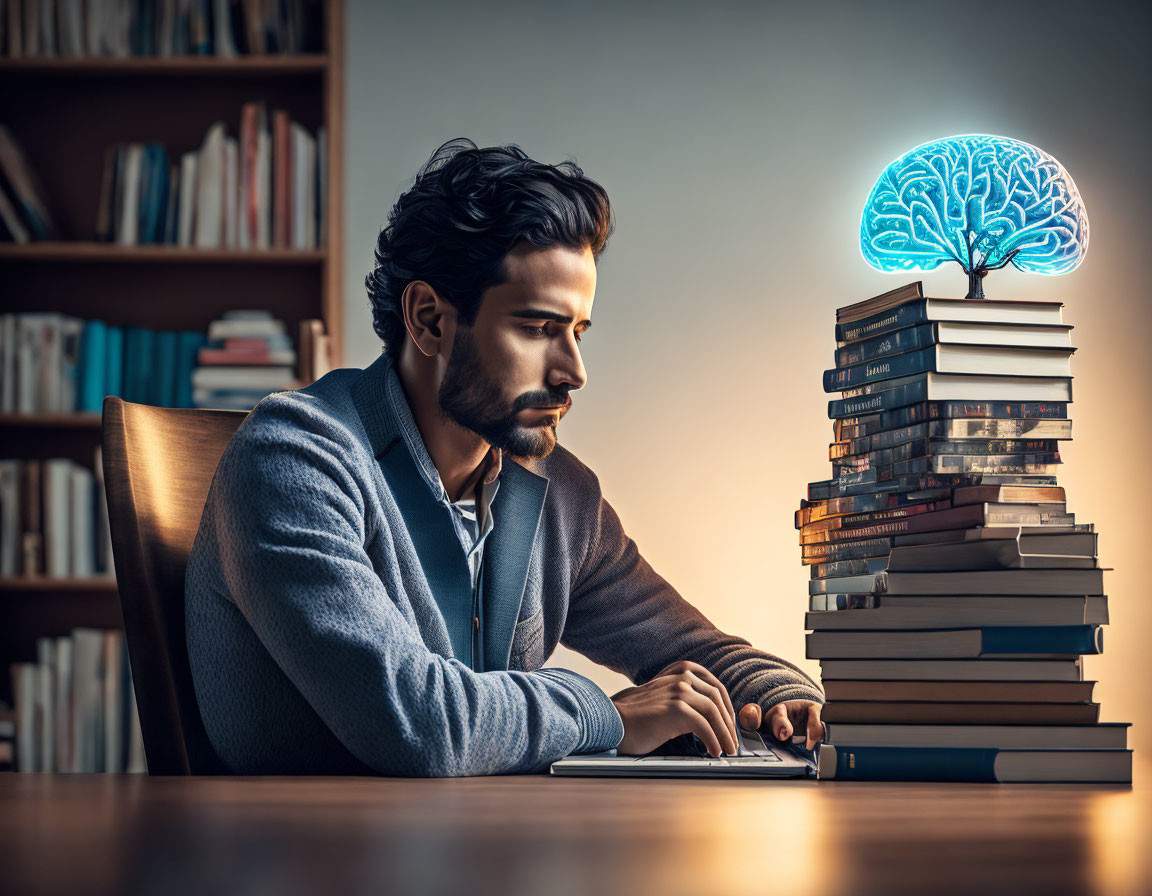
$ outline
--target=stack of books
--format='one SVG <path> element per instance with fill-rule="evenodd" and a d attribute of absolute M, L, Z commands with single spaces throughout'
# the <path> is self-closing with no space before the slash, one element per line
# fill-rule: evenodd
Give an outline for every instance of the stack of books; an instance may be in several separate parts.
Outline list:
<path fill-rule="evenodd" d="M 161 143 L 120 143 L 109 146 L 105 154 L 96 228 L 96 240 L 123 245 L 164 244 L 205 249 L 253 249 L 286 248 L 306 250 L 323 246 L 327 239 L 327 130 L 321 125 L 314 134 L 280 110 L 268 111 L 263 103 L 249 102 L 242 107 L 238 137 L 229 136 L 224 122 L 211 124 L 199 149 L 188 150 L 175 159 Z"/>
<path fill-rule="evenodd" d="M 71 579 L 114 578 L 114 568 L 102 465 L 101 447 L 97 445 L 92 469 L 66 458 L 0 460 L 0 577 Z"/>
<path fill-rule="evenodd" d="M 198 408 L 249 410 L 271 392 L 299 387 L 295 372 L 297 357 L 283 322 L 273 317 L 270 312 L 259 310 L 237 310 L 227 312 L 209 325 L 207 345 L 199 350 L 199 365 L 192 374 L 193 400 Z"/>
<path fill-rule="evenodd" d="M 146 766 L 139 721 L 124 636 L 121 631 L 77 628 L 67 636 L 37 638 L 37 662 L 12 663 L 10 667 L 15 719 L 15 770 L 19 772 L 145 772 Z"/>
<path fill-rule="evenodd" d="M 916 283 L 837 311 L 835 367 L 824 374 L 825 391 L 842 393 L 828 404 L 835 437 L 829 449 L 834 478 L 812 483 L 796 517 L 803 563 L 810 568 L 807 657 L 820 660 L 826 695 L 826 737 L 819 756 L 821 776 L 862 780 L 1131 781 L 1131 760 L 1124 724 L 1102 724 L 1079 657 L 1102 652 L 1102 626 L 1109 620 L 1094 526 L 1076 521 L 1057 482 L 1060 443 L 1071 439 L 1071 327 L 1063 322 L 1061 302 L 929 299 Z"/>
<path fill-rule="evenodd" d="M 87 412 L 100 414 L 104 397 L 112 394 L 128 401 L 163 407 L 192 408 L 191 375 L 199 348 L 206 342 L 203 331 L 155 331 L 140 327 L 118 327 L 96 319 L 85 320 L 56 312 L 0 314 L 0 412 L 26 414 Z"/>

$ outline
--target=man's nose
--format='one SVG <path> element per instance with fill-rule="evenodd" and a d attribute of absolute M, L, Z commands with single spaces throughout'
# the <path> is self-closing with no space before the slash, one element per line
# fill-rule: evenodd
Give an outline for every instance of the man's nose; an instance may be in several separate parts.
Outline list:
<path fill-rule="evenodd" d="M 587 372 L 584 366 L 579 349 L 574 337 L 570 335 L 566 341 L 564 349 L 551 368 L 549 375 L 549 384 L 553 386 L 567 385 L 572 391 L 582 388 L 587 383 Z"/>

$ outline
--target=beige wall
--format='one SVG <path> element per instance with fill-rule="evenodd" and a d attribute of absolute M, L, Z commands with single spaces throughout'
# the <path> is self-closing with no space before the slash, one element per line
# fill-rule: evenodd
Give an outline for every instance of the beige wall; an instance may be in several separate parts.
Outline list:
<path fill-rule="evenodd" d="M 802 658 L 806 579 L 791 518 L 808 481 L 827 477 L 830 434 L 820 373 L 832 363 L 834 309 L 922 276 L 930 295 L 964 295 L 967 280 L 955 265 L 924 275 L 883 275 L 864 264 L 858 249 L 858 216 L 873 180 L 890 160 L 920 142 L 959 133 L 995 133 L 1043 146 L 1066 165 L 1085 198 L 1091 223 L 1091 246 L 1082 268 L 1059 279 L 997 271 L 984 284 L 990 297 L 1063 299 L 1076 344 L 1074 434 L 1060 478 L 1079 521 L 1097 523 L 1112 609 L 1104 656 L 1086 661 L 1107 721 L 1133 721 L 1133 743 L 1149 747 L 1152 604 L 1147 589 L 1150 418 L 1144 385 L 1149 381 L 1149 137 L 1148 15 L 1127 4 L 949 4 L 928 15 L 925 4 L 819 4 L 463 3 L 415 4 L 348 0 L 348 365 L 363 366 L 378 352 L 362 286 L 376 235 L 394 199 L 434 148 L 450 136 L 469 136 L 480 143 L 517 142 L 536 158 L 555 162 L 572 155 L 612 196 L 619 225 L 601 265 L 593 328 L 584 343 L 590 381 L 562 426 L 561 441 L 592 467 L 648 561 L 721 628 L 818 671 Z M 612 693 L 629 682 L 562 649 L 549 662 L 584 672 Z M 988 36 L 965 43 L 945 10 L 961 8 Z"/>

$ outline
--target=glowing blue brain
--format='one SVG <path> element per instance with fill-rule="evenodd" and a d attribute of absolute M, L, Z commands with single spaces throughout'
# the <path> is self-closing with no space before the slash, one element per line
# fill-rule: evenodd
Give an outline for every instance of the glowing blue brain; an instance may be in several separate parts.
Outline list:
<path fill-rule="evenodd" d="M 868 264 L 882 271 L 930 270 L 952 260 L 969 272 L 1001 268 L 1008 260 L 1019 270 L 1049 275 L 1064 274 L 1078 267 L 1088 247 L 1088 220 L 1082 199 L 1070 175 L 1055 158 L 1035 146 L 1005 137 L 965 134 L 920 145 L 889 165 L 872 188 L 861 219 L 861 251 Z"/>

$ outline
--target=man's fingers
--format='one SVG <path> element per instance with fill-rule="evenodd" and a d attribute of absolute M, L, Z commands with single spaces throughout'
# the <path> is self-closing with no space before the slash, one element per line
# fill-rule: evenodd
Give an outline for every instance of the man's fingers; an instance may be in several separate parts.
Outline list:
<path fill-rule="evenodd" d="M 785 741 L 792 736 L 793 726 L 788 717 L 787 708 L 783 702 L 774 706 L 769 712 L 767 720 L 769 729 L 778 740 Z"/>
<path fill-rule="evenodd" d="M 691 661 L 683 660 L 672 664 L 665 668 L 660 674 L 678 675 L 686 673 L 698 691 L 712 697 L 712 692 L 706 689 L 703 685 L 709 685 L 715 688 L 719 693 L 719 704 L 724 715 L 731 734 L 734 739 L 738 737 L 736 714 L 726 687 L 710 670 L 698 663 Z"/>
<path fill-rule="evenodd" d="M 692 688 L 681 694 L 681 701 L 687 704 L 687 708 L 702 716 L 711 727 L 711 741 L 705 741 L 711 753 L 718 757 L 721 751 L 731 753 L 737 752 L 737 744 L 720 707 L 714 699 Z"/>
<path fill-rule="evenodd" d="M 758 704 L 754 703 L 748 703 L 742 707 L 739 718 L 741 727 L 750 731 L 757 731 L 761 723 L 761 710 Z"/>

